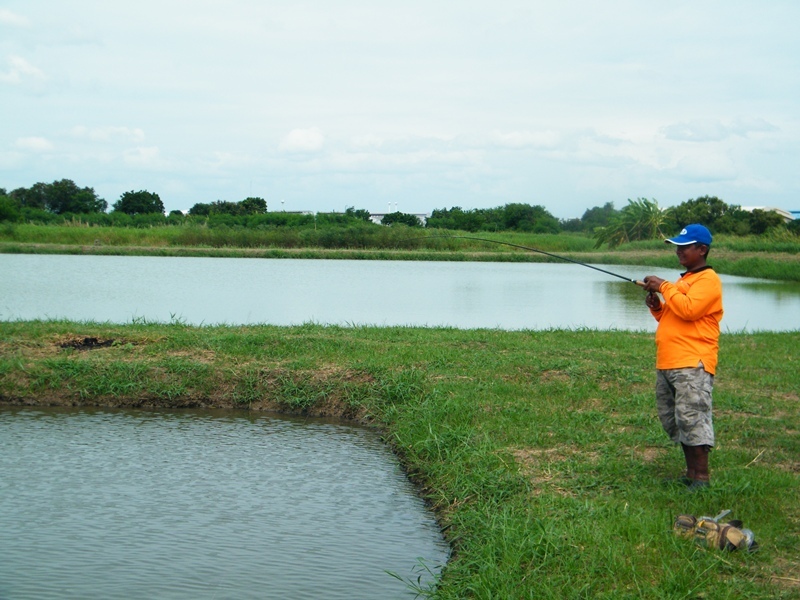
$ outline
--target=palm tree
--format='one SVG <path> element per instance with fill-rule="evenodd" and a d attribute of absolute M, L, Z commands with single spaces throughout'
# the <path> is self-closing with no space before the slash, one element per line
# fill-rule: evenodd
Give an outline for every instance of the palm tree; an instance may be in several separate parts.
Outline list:
<path fill-rule="evenodd" d="M 626 242 L 664 237 L 661 228 L 665 223 L 667 218 L 667 211 L 659 207 L 657 201 L 640 198 L 636 200 L 628 200 L 628 205 L 620 210 L 614 217 L 608 226 L 596 229 L 596 249 L 605 243 L 610 247 L 614 248 Z"/>

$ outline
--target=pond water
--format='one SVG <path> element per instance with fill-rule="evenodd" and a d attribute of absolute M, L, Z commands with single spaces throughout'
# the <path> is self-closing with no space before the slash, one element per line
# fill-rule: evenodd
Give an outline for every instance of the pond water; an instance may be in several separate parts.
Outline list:
<path fill-rule="evenodd" d="M 655 330 L 655 322 L 643 305 L 644 292 L 634 284 L 575 264 L 384 261 L 28 255 L 0 255 L 0 320 L 60 318 L 124 323 L 139 320 L 162 322 L 177 320 L 191 324 L 258 324 L 291 325 L 311 322 L 347 325 L 399 325 L 518 329 L 581 328 L 636 330 Z M 800 284 L 723 276 L 725 312 L 723 331 L 783 331 L 800 329 Z M 674 281 L 680 272 L 677 263 L 675 270 L 622 266 L 603 267 L 633 280 L 651 273 Z"/>
<path fill-rule="evenodd" d="M 374 599 L 415 598 L 413 591 L 390 573 L 425 584 L 433 580 L 421 564 L 437 573 L 449 554 L 436 523 L 377 434 L 369 429 L 318 420 L 284 419 L 222 411 L 158 411 L 0 408 L 0 599 L 130 599 L 135 598 Z"/>

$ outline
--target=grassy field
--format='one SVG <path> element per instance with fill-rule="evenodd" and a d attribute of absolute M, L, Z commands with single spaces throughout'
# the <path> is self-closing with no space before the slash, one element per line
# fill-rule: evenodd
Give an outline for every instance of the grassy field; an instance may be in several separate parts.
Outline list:
<path fill-rule="evenodd" d="M 63 322 L 0 322 L 0 402 L 12 405 L 130 406 L 147 408 L 204 406 L 341 416 L 377 426 L 436 513 L 454 552 L 436 590 L 420 590 L 439 599 L 606 598 L 800 598 L 800 392 L 799 333 L 723 334 L 714 402 L 718 444 L 711 457 L 712 488 L 695 495 L 668 479 L 682 472 L 682 453 L 668 442 L 657 421 L 653 401 L 654 348 L 651 334 L 586 330 L 518 331 L 304 326 L 190 327 L 180 323 L 119 325 Z M 671 533 L 673 518 L 680 513 L 713 516 L 725 508 L 754 532 L 761 548 L 757 553 L 724 553 L 704 548 Z M 80 350 L 86 337 L 110 345 Z"/>
<path fill-rule="evenodd" d="M 373 225 L 319 229 L 240 229 L 221 227 L 176 226 L 145 228 L 91 227 L 77 223 L 73 226 L 10 224 L 0 226 L 0 253 L 85 254 L 109 255 L 199 256 L 265 258 L 321 258 L 325 259 L 553 262 L 559 259 L 521 248 L 495 243 L 500 242 L 542 250 L 582 262 L 606 264 L 624 264 L 675 268 L 677 264 L 673 249 L 659 240 L 625 244 L 613 250 L 594 248 L 594 240 L 587 235 L 567 233 L 555 234 L 532 234 L 516 232 L 484 233 L 475 234 L 403 227 L 382 227 Z M 746 237 L 716 236 L 709 262 L 719 273 L 777 280 L 800 282 L 800 239 L 787 234 L 781 237 L 759 236 Z M 493 241 L 489 242 L 472 239 L 476 237 Z"/>

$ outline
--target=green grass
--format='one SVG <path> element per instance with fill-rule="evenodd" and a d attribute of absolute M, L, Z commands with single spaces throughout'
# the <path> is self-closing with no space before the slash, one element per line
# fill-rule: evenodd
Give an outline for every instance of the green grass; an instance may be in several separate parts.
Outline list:
<path fill-rule="evenodd" d="M 378 426 L 437 515 L 454 552 L 436 590 L 423 590 L 441 599 L 558 598 L 800 598 L 800 394 L 799 333 L 723 334 L 715 394 L 715 416 L 718 444 L 711 457 L 713 487 L 696 496 L 665 480 L 682 472 L 682 454 L 666 440 L 654 412 L 653 336 L 638 332 L 457 330 L 451 329 L 300 326 L 189 327 L 180 323 L 120 325 L 60 322 L 0 322 L 0 399 L 6 403 L 159 407 L 210 406 L 344 416 Z M 676 514 L 714 515 L 725 508 L 754 531 L 762 549 L 756 553 L 722 553 L 702 548 L 670 532 Z M 86 337 L 117 340 L 112 347 L 86 351 L 60 349 L 60 343 Z"/>

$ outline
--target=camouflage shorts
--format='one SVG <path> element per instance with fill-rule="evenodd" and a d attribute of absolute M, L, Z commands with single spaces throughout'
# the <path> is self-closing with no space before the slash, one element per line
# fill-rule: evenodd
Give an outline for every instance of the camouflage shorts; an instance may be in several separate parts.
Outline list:
<path fill-rule="evenodd" d="M 713 375 L 706 372 L 701 363 L 698 367 L 666 370 L 657 370 L 656 396 L 658 415 L 664 429 L 674 442 L 692 446 L 708 445 L 713 446 L 715 441 L 712 418 L 712 401 Z"/>

